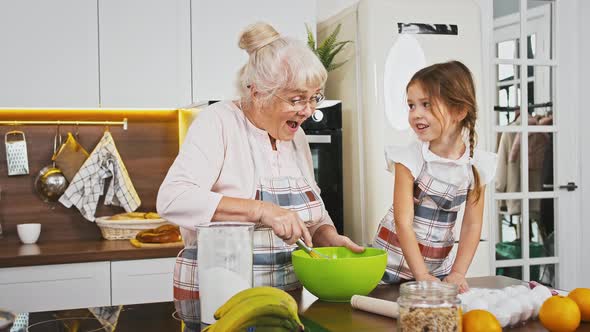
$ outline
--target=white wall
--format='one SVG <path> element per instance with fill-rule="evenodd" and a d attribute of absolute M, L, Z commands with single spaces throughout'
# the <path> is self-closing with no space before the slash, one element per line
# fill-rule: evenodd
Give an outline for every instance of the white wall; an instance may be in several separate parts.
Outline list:
<path fill-rule="evenodd" d="M 590 83 L 588 79 L 590 76 L 590 65 L 587 60 L 590 59 L 590 40 L 587 35 L 590 31 L 590 23 L 587 18 L 590 16 L 590 1 L 584 0 L 578 0 L 578 21 L 580 25 L 578 38 L 580 66 L 578 80 L 580 94 L 579 97 L 579 126 L 578 130 L 579 134 L 579 154 L 581 162 L 580 169 L 580 191 L 581 201 L 580 222 L 581 228 L 582 247 L 580 251 L 582 259 L 587 259 L 586 255 L 590 252 L 590 234 L 590 206 L 586 203 L 590 202 L 590 148 L 587 143 L 590 142 L 590 132 L 586 126 L 590 121 L 590 114 L 588 108 L 588 104 L 587 95 L 590 90 Z M 580 264 L 580 287 L 590 287 L 590 264 Z"/>
<path fill-rule="evenodd" d="M 345 9 L 359 2 L 359 0 L 317 0 L 317 22 L 319 23 L 323 21 Z"/>

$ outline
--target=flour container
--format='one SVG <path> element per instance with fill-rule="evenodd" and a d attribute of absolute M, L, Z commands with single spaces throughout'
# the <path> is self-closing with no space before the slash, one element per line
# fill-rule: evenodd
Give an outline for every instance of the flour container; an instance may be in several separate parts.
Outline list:
<path fill-rule="evenodd" d="M 236 293 L 253 286 L 253 233 L 254 227 L 253 223 L 231 222 L 213 222 L 197 226 L 198 270 L 201 316 L 201 322 L 211 324 L 215 322 L 213 314 L 217 309 Z"/>

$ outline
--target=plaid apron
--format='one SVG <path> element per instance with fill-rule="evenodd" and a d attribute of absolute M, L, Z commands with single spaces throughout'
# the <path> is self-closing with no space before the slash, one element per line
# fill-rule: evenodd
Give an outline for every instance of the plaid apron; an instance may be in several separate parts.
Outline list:
<path fill-rule="evenodd" d="M 299 159 L 297 159 L 297 171 L 292 171 L 290 176 L 266 176 L 262 175 L 271 172 L 267 165 L 268 157 L 263 154 L 259 143 L 255 142 L 250 129 L 248 137 L 254 168 L 254 176 L 258 180 L 253 192 L 254 199 L 272 203 L 296 212 L 305 223 L 309 227 L 319 223 L 326 212 L 324 204 L 320 196 L 313 188 L 305 176 L 304 169 Z M 287 290 L 299 288 L 300 284 L 295 275 L 291 259 L 291 253 L 297 246 L 287 244 L 273 233 L 272 229 L 258 224 L 253 233 L 253 274 L 254 286 L 271 286 Z M 192 243 L 181 250 L 177 257 L 174 273 L 174 300 L 199 300 L 197 249 L 197 243 Z M 190 320 L 198 321 L 200 307 L 193 301 L 175 301 L 176 308 L 180 317 Z M 293 176 L 296 172 L 300 176 Z M 296 145 L 292 142 L 294 150 Z"/>
<path fill-rule="evenodd" d="M 430 175 L 427 170 L 427 163 L 425 162 L 418 177 L 414 182 L 414 216 L 413 227 L 424 262 L 430 273 L 435 276 L 444 276 L 450 272 L 454 259 L 454 255 L 450 254 L 454 244 L 453 230 L 461 205 L 465 202 L 471 181 L 470 179 L 460 186 L 456 186 L 437 179 Z M 414 278 L 412 273 L 403 255 L 399 240 L 395 230 L 393 204 L 380 223 L 376 236 L 373 242 L 373 247 L 385 249 L 388 253 L 388 258 L 386 270 L 382 279 L 383 283 L 396 283 Z"/>

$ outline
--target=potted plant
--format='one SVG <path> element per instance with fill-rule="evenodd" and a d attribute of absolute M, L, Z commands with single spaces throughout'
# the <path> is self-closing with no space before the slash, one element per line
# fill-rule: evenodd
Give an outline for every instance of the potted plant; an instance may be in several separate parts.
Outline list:
<path fill-rule="evenodd" d="M 336 63 L 333 63 L 335 56 L 349 43 L 353 42 L 349 40 L 345 41 L 337 41 L 337 37 L 340 31 L 341 25 L 340 23 L 329 35 L 329 36 L 316 46 L 316 42 L 313 33 L 306 23 L 307 37 L 307 44 L 314 52 L 318 57 L 328 72 L 338 68 L 347 62 L 348 60 Z"/>

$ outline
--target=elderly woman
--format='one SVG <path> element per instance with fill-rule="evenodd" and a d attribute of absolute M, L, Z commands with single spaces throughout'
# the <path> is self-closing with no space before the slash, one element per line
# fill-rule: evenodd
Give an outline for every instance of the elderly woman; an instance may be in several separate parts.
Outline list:
<path fill-rule="evenodd" d="M 240 100 L 219 102 L 203 110 L 191 126 L 184 142 L 159 191 L 157 202 L 158 212 L 165 218 L 181 227 L 185 245 L 177 260 L 174 281 L 174 295 L 176 299 L 198 298 L 198 287 L 194 279 L 196 270 L 195 225 L 209 221 L 236 221 L 251 222 L 256 225 L 254 236 L 254 286 L 268 285 L 288 290 L 300 287 L 293 270 L 290 254 L 297 239 L 302 238 L 308 245 L 327 246 L 344 246 L 356 252 L 364 250 L 348 238 L 338 234 L 320 196 L 320 191 L 315 181 L 310 149 L 301 125 L 313 112 L 317 104 L 324 98 L 321 91 L 328 74 L 314 53 L 302 42 L 282 37 L 269 24 L 259 23 L 247 28 L 240 37 L 239 46 L 248 52 L 249 60 L 239 73 Z"/>

